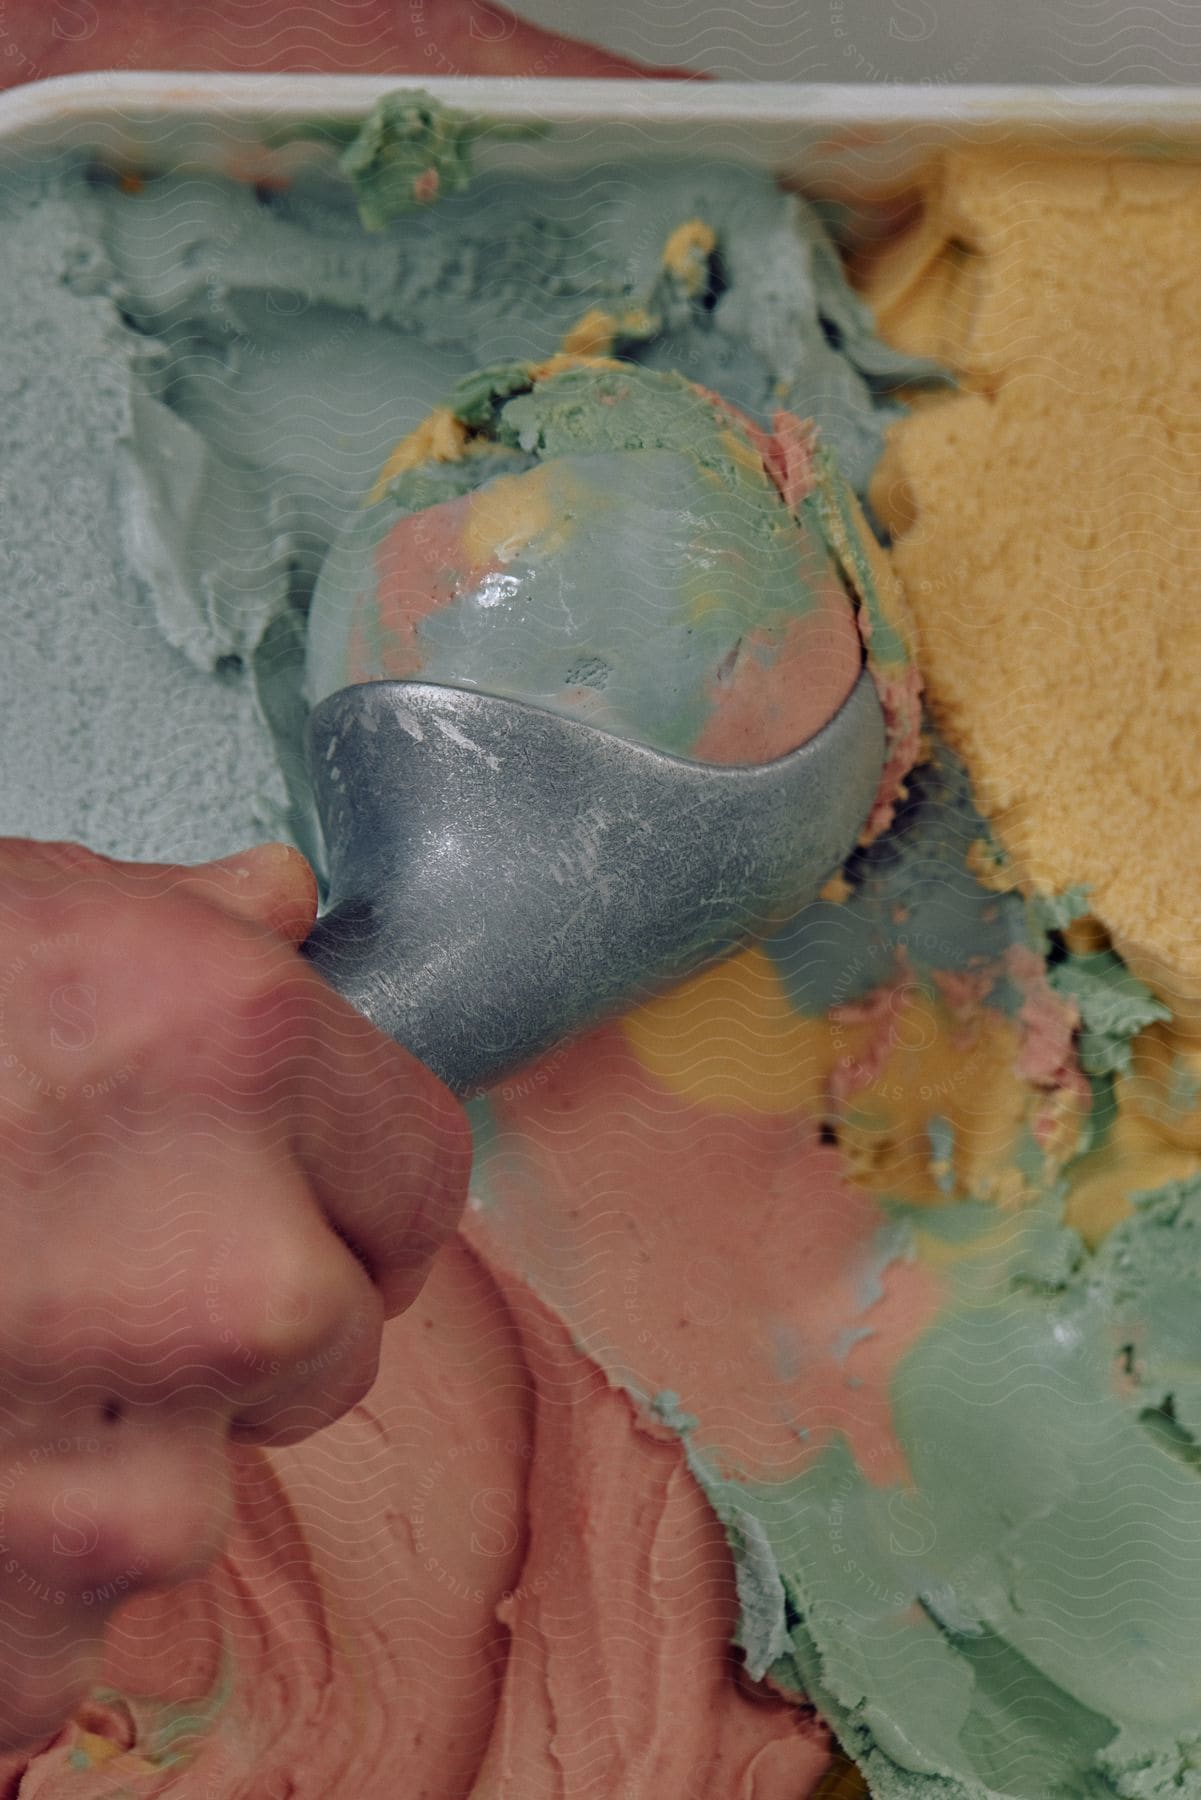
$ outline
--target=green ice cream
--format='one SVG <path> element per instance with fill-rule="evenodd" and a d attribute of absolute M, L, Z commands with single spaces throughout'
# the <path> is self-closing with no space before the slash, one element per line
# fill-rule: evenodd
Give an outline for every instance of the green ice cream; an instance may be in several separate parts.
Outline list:
<path fill-rule="evenodd" d="M 378 231 L 415 206 L 426 205 L 468 186 L 472 172 L 472 149 L 478 138 L 526 138 L 543 134 L 548 128 L 537 125 L 508 125 L 441 105 L 419 91 L 401 91 L 384 96 L 354 135 L 339 163 L 356 188 L 360 221 L 369 230 Z"/>
<path fill-rule="evenodd" d="M 1058 1169 L 1032 1131 L 1014 1153 L 1036 1198 L 1010 1214 L 945 1184 L 958 1203 L 939 1211 L 882 1196 L 879 1268 L 910 1261 L 939 1272 L 938 1316 L 901 1348 L 889 1380 L 891 1423 L 908 1468 L 905 1481 L 890 1480 L 837 1435 L 787 1480 L 769 1481 L 731 1465 L 667 1393 L 658 1398 L 659 1415 L 685 1439 L 691 1468 L 722 1517 L 742 1575 L 742 1640 L 750 1662 L 786 1691 L 814 1698 L 883 1800 L 1075 1800 L 1082 1795 L 1148 1800 L 1201 1791 L 1201 1178 L 1137 1196 L 1136 1211 L 1091 1255 L 1061 1220 L 1075 1162 Z M 1068 951 L 1061 932 L 1083 908 L 1080 896 L 1033 904 L 980 887 L 965 871 L 965 852 L 984 827 L 956 760 L 940 750 L 914 775 L 912 804 L 888 836 L 852 860 L 850 898 L 814 904 L 768 948 L 794 1007 L 810 1018 L 880 990 L 902 964 L 908 984 L 936 995 L 938 980 L 996 971 L 987 1007 L 1016 1018 L 1025 997 L 1010 975 L 1038 945 L 1049 991 L 1077 1007 L 1076 1049 L 1093 1086 L 1082 1152 L 1105 1126 L 1112 1074 L 1129 1063 L 1129 1037 L 1164 1011 L 1113 954 Z M 873 1276 L 846 1327 L 848 1345 L 873 1336 L 881 1289 Z"/>
<path fill-rule="evenodd" d="M 881 1796 L 1158 1796 L 1199 1791 L 1201 1669 L 1201 1437 L 1201 1182 L 1142 1197 L 1138 1212 L 1091 1257 L 1055 1226 L 1055 1201 L 999 1230 L 995 1213 L 910 1221 L 957 1242 L 953 1304 L 898 1368 L 893 1403 L 912 1471 L 912 1486 L 875 1488 L 839 1449 L 786 1490 L 737 1493 L 740 1509 L 760 1520 L 791 1620 L 786 1651 L 772 1666 L 775 1677 L 818 1698 Z M 719 1507 L 731 1497 L 712 1486 Z"/>
<path fill-rule="evenodd" d="M 809 467 L 791 469 L 792 507 L 770 469 L 777 442 L 682 377 L 603 359 L 565 357 L 545 366 L 508 365 L 462 382 L 434 427 L 400 448 L 400 462 L 411 465 L 438 432 L 450 442 L 443 461 L 421 460 L 376 483 L 378 494 L 330 550 L 317 586 L 309 628 L 309 693 L 314 702 L 352 681 L 420 678 L 530 700 L 667 751 L 718 761 L 765 761 L 795 748 L 824 725 L 848 694 L 860 669 L 861 649 L 850 602 L 830 546 L 796 509 L 813 482 Z M 808 460 L 798 441 L 793 464 Z"/>

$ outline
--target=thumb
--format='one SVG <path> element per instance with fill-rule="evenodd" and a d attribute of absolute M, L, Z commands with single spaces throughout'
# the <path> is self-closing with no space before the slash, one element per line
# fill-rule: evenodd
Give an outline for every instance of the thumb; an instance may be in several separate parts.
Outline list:
<path fill-rule="evenodd" d="M 77 891 L 96 883 L 130 897 L 156 898 L 176 894 L 207 901 L 234 916 L 262 926 L 299 946 L 309 933 L 317 912 L 317 883 L 311 867 L 299 852 L 282 843 L 263 844 L 199 865 L 122 862 L 69 843 L 0 839 L 0 876 L 14 877 L 26 891 L 62 892 L 66 886 Z"/>

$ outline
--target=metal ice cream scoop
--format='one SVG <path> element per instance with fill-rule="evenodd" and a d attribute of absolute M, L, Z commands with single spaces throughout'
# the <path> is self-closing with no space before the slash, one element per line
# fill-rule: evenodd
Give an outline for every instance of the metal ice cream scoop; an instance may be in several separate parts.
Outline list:
<path fill-rule="evenodd" d="M 417 681 L 378 681 L 340 689 L 317 704 L 308 720 L 308 757 L 328 853 L 331 900 L 303 949 L 325 978 L 368 1019 L 418 1056 L 460 1095 L 473 1094 L 573 1033 L 772 930 L 807 903 L 851 850 L 876 794 L 884 752 L 884 725 L 875 687 L 864 671 L 835 716 L 800 748 L 769 764 L 710 765 L 667 754 L 522 701 Z"/>

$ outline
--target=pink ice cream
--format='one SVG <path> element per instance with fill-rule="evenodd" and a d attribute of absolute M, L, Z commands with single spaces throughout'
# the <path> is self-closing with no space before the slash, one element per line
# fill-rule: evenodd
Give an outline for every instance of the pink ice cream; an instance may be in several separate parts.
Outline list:
<path fill-rule="evenodd" d="M 508 365 L 467 379 L 445 409 L 397 447 L 370 497 L 326 559 L 309 626 L 309 690 L 314 701 L 349 683 L 375 679 L 427 679 L 527 699 L 677 754 L 720 763 L 765 762 L 798 747 L 822 727 L 847 697 L 863 662 L 853 607 L 817 511 L 801 509 L 815 487 L 807 426 L 783 412 L 769 435 L 720 399 L 680 377 L 598 359 L 563 356 L 542 365 Z"/>
<path fill-rule="evenodd" d="M 811 1715 L 734 1678 L 729 1647 L 738 1612 L 726 1540 L 674 1437 L 637 1396 L 673 1389 L 713 1450 L 746 1475 L 786 1474 L 838 1429 L 881 1483 L 904 1472 L 886 1398 L 891 1368 L 937 1304 L 937 1279 L 906 1263 L 883 1269 L 862 1340 L 847 1346 L 845 1328 L 876 1276 L 878 1215 L 867 1197 L 846 1185 L 805 1104 L 697 1103 L 650 1070 L 619 1023 L 546 1060 L 497 1102 L 497 1137 L 482 1155 L 470 1217 L 411 1313 L 387 1326 L 380 1374 L 369 1398 L 333 1429 L 287 1451 L 237 1451 L 237 1525 L 220 1564 L 177 1594 L 136 1598 L 116 1617 L 105 1675 L 112 1691 L 29 1766 L 20 1800 L 159 1794 L 312 1800 L 352 1787 L 367 1800 L 413 1797 L 523 1800 L 688 1794 L 786 1800 L 811 1793 L 830 1764 L 830 1737 Z M 697 1002 L 711 1030 L 720 1032 L 727 984 Z M 765 1015 L 762 1031 L 787 1055 L 790 1026 Z M 812 1440 L 797 1439 L 795 1418 L 812 1421 Z"/>

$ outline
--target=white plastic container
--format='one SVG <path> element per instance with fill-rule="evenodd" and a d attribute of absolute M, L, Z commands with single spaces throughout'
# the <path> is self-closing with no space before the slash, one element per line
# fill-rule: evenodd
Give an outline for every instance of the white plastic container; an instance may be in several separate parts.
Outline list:
<path fill-rule="evenodd" d="M 303 163 L 333 155 L 333 145 L 319 136 L 323 123 L 358 121 L 384 92 L 417 84 L 448 104 L 508 121 L 544 121 L 554 128 L 535 142 L 481 142 L 477 162 L 547 172 L 643 153 L 725 156 L 766 168 L 814 194 L 853 200 L 897 188 L 939 146 L 962 141 L 1032 140 L 1065 150 L 1105 148 L 1132 156 L 1201 158 L 1201 88 L 1153 88 L 812 85 L 463 77 L 423 81 L 417 76 L 361 77 L 99 72 L 37 83 L 0 94 L 0 163 L 70 147 L 130 172 L 184 167 L 213 170 L 247 180 L 285 178 Z"/>

